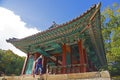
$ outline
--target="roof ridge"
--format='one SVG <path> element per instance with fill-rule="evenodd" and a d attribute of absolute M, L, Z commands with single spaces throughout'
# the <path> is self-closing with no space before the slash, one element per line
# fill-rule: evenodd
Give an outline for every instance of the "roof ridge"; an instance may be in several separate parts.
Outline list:
<path fill-rule="evenodd" d="M 48 31 L 54 30 L 54 29 L 65 26 L 66 25 L 71 23 L 72 22 L 77 20 L 83 16 L 87 13 L 92 9 L 96 7 L 96 4 L 94 4 L 94 5 L 90 7 L 87 11 L 84 12 L 80 15 L 75 18 L 74 18 L 71 20 L 61 24 L 53 28 L 42 31 L 35 34 L 34 35 L 42 34 Z M 31 36 L 32 36 L 32 35 L 31 34 Z"/>

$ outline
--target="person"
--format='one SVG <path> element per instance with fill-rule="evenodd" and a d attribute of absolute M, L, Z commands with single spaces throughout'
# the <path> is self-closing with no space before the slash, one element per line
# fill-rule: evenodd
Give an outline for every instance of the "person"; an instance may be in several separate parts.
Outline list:
<path fill-rule="evenodd" d="M 41 75 L 43 70 L 42 65 L 42 55 L 40 55 L 35 62 L 36 62 L 36 65 L 33 77 L 35 77 L 35 74 L 37 74 L 39 69 L 40 69 L 40 75 Z"/>

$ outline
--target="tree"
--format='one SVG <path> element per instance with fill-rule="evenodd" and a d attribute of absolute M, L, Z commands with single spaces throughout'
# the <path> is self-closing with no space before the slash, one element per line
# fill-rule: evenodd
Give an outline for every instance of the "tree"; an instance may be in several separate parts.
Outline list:
<path fill-rule="evenodd" d="M 120 66 L 119 68 L 120 64 L 120 5 L 119 5 L 116 3 L 115 3 L 110 7 L 105 8 L 105 9 L 102 13 L 101 17 L 103 18 L 101 18 L 102 22 L 101 20 L 102 24 L 102 31 L 105 47 L 106 55 L 108 63 L 109 67 L 108 65 L 108 68 L 110 71 L 112 75 L 116 75 L 116 74 L 120 75 Z"/>
<path fill-rule="evenodd" d="M 15 74 L 16 75 L 20 75 L 23 65 L 23 64 L 25 57 L 21 57 L 15 54 L 10 50 L 0 50 L 0 71 L 5 73 L 7 75 Z"/>

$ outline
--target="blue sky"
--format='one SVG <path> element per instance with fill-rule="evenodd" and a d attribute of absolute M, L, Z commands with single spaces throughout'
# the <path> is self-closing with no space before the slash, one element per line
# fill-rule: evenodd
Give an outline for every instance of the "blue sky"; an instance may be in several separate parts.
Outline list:
<path fill-rule="evenodd" d="M 20 16 L 23 21 L 26 22 L 28 27 L 32 27 L 33 26 L 37 27 L 38 30 L 46 30 L 52 23 L 54 21 L 59 24 L 63 23 L 72 19 L 78 16 L 84 12 L 88 9 L 94 4 L 96 4 L 100 2 L 102 3 L 101 10 L 102 11 L 106 6 L 110 5 L 115 2 L 120 3 L 120 0 L 0 0 L 0 6 L 8 9 L 12 11 L 16 14 Z"/>
<path fill-rule="evenodd" d="M 120 4 L 120 0 L 0 0 L 0 49 L 8 50 L 9 49 L 13 51 L 15 53 L 21 56 L 25 56 L 27 55 L 16 48 L 11 44 L 6 42 L 6 39 L 13 38 L 11 37 L 19 38 L 23 38 L 30 35 L 34 34 L 47 29 L 51 26 L 53 21 L 54 21 L 58 24 L 61 24 L 66 22 L 74 18 L 75 18 L 80 15 L 87 10 L 92 6 L 100 2 L 102 3 L 101 10 L 101 11 L 106 7 L 109 5 L 111 5 L 115 2 Z"/>

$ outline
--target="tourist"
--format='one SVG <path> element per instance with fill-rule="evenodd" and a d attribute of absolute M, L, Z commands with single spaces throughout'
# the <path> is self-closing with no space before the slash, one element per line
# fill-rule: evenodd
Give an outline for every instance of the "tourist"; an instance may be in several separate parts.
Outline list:
<path fill-rule="evenodd" d="M 35 74 L 38 74 L 38 70 L 40 70 L 40 75 L 41 75 L 43 70 L 42 65 L 42 55 L 40 55 L 35 62 L 36 62 L 36 65 L 33 77 L 35 77 Z"/>

